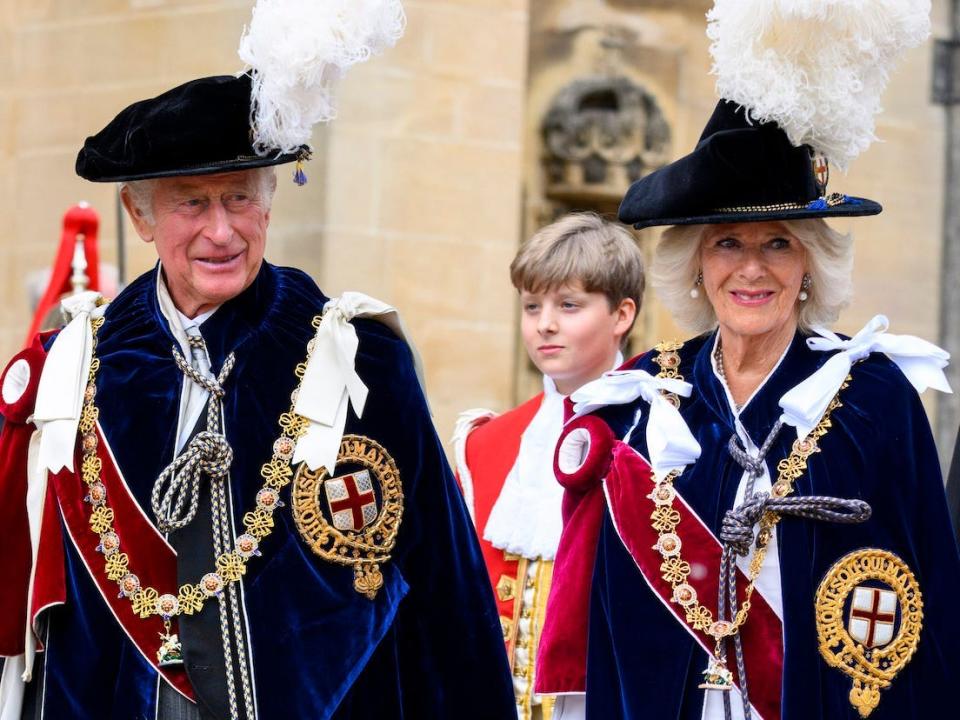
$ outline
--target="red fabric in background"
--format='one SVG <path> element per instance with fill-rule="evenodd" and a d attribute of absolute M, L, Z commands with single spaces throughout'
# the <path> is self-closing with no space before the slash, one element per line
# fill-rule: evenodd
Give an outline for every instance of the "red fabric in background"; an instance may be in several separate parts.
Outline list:
<path fill-rule="evenodd" d="M 32 339 L 51 309 L 58 304 L 63 296 L 71 291 L 72 261 L 78 237 L 83 237 L 84 252 L 87 263 L 88 290 L 99 291 L 99 259 L 97 239 L 99 217 L 92 207 L 83 204 L 70 207 L 64 215 L 62 235 L 47 287 L 36 309 L 27 337 Z"/>

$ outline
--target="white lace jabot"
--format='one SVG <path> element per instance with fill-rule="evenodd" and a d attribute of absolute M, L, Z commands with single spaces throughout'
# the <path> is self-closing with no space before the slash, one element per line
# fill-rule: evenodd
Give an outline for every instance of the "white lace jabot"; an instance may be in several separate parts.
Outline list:
<path fill-rule="evenodd" d="M 563 489 L 556 480 L 553 469 L 553 454 L 563 427 L 564 399 L 550 378 L 543 376 L 544 396 L 540 407 L 522 435 L 517 459 L 507 476 L 498 498 L 492 509 L 484 531 L 484 538 L 500 549 L 531 559 L 540 558 L 551 561 L 555 555 L 562 527 L 561 506 Z"/>

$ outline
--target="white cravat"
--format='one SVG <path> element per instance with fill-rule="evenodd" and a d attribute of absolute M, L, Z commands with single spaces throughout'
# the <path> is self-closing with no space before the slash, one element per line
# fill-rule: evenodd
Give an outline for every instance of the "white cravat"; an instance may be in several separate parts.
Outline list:
<path fill-rule="evenodd" d="M 543 380 L 544 396 L 541 405 L 522 435 L 517 459 L 507 476 L 484 529 L 484 538 L 497 548 L 531 559 L 554 560 L 562 528 L 562 507 L 563 487 L 557 482 L 553 467 L 554 453 L 563 428 L 564 396 L 559 393 L 553 380 L 544 374 Z M 618 351 L 613 364 L 614 369 L 623 364 L 623 355 Z"/>
<path fill-rule="evenodd" d="M 188 335 L 200 335 L 201 324 L 216 312 L 216 308 L 191 319 L 182 314 L 175 305 L 164 281 L 162 271 L 158 271 L 157 289 L 158 303 L 162 314 L 166 320 L 170 330 L 180 347 L 181 352 L 185 358 L 190 358 L 192 363 L 205 376 L 211 376 L 210 362 L 207 352 L 191 346 Z M 179 454 L 189 438 L 206 405 L 209 395 L 208 390 L 184 377 L 178 411 L 177 441 L 174 454 Z"/>
<path fill-rule="evenodd" d="M 531 559 L 540 558 L 551 561 L 555 555 L 562 527 L 561 504 L 564 491 L 555 478 L 553 467 L 554 450 L 563 428 L 564 396 L 557 391 L 555 383 L 545 375 L 543 379 L 544 395 L 540 407 L 523 433 L 517 458 L 506 479 L 484 529 L 484 538 L 497 548 Z"/>
<path fill-rule="evenodd" d="M 186 444 L 207 404 L 209 397 L 207 389 L 194 382 L 185 379 L 186 391 L 186 404 L 182 407 L 178 424 L 178 434 L 176 450 L 178 454 Z M 190 353 L 191 364 L 201 375 L 210 378 L 211 374 L 210 363 L 206 347 L 198 347 L 190 345 Z M 198 337 L 202 339 L 200 328 L 200 318 L 190 320 L 181 315 L 184 333 L 190 337 Z"/>
<path fill-rule="evenodd" d="M 783 619 L 782 589 L 777 536 L 774 531 L 771 536 L 761 570 L 755 582 L 755 589 L 767 602 L 778 618 Z M 724 389 L 728 404 L 734 417 L 734 428 L 743 448 L 750 457 L 755 458 L 759 455 L 759 449 L 747 432 L 740 419 L 741 415 L 780 366 L 790 349 L 790 344 L 786 347 L 775 365 L 742 407 L 737 408 L 726 382 L 716 366 L 716 345 L 719 340 L 719 333 L 716 334 L 710 356 L 714 373 Z M 722 720 L 725 718 L 721 692 L 705 692 L 702 716 L 703 720 Z M 754 480 L 753 492 L 771 492 L 772 482 L 767 464 L 763 462 L 763 474 Z M 731 697 L 731 720 L 741 720 L 745 717 L 739 693 L 733 693 Z M 739 481 L 733 506 L 736 507 L 743 502 L 749 473 L 744 472 Z M 737 557 L 736 564 L 741 573 L 748 574 L 751 554 L 746 557 Z M 703 668 L 707 666 L 709 655 L 703 652 Z M 757 711 L 751 706 L 753 717 L 760 717 Z"/>

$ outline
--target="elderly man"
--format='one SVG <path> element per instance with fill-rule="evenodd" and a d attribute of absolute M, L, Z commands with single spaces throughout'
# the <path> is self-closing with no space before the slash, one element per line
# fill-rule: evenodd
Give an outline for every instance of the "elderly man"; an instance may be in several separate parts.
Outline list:
<path fill-rule="evenodd" d="M 7 421 L 0 439 L 0 516 L 8 541 L 0 569 L 0 653 L 9 657 L 0 689 L 4 719 L 39 708 L 47 718 L 261 718 L 502 718 L 513 713 L 512 693 L 497 617 L 470 522 L 432 427 L 414 359 L 393 309 L 357 293 L 330 302 L 304 273 L 263 261 L 276 177 L 272 166 L 302 158 L 302 153 L 256 153 L 250 141 L 250 79 L 245 75 L 199 79 L 124 109 L 103 131 L 87 140 L 77 159 L 77 172 L 87 180 L 120 182 L 122 200 L 140 237 L 155 245 L 160 262 L 109 304 L 87 295 L 66 304 L 72 320 L 59 335 L 43 335 L 12 361 L 2 379 L 2 412 Z"/>

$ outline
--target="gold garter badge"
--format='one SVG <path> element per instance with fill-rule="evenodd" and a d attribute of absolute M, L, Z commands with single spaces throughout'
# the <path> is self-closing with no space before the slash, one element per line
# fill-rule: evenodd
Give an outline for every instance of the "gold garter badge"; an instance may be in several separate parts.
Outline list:
<path fill-rule="evenodd" d="M 359 435 L 343 435 L 337 459 L 337 468 L 342 474 L 332 478 L 324 467 L 312 472 L 305 464 L 301 464 L 294 479 L 292 494 L 292 510 L 294 519 L 301 535 L 315 554 L 329 561 L 354 567 L 354 590 L 373 600 L 384 582 L 380 564 L 389 561 L 403 513 L 403 493 L 398 470 L 394 460 L 382 446 L 373 440 Z"/>
<path fill-rule="evenodd" d="M 879 704 L 881 690 L 888 687 L 914 654 L 918 646 L 923 614 L 920 588 L 910 568 L 897 555 L 878 549 L 863 549 L 846 555 L 833 565 L 819 586 L 816 597 L 816 620 L 820 653 L 830 666 L 838 668 L 854 680 L 849 699 L 862 718 L 866 718 Z"/>

